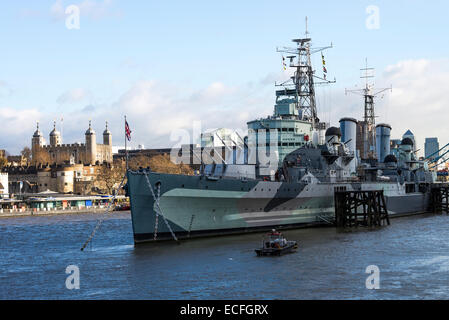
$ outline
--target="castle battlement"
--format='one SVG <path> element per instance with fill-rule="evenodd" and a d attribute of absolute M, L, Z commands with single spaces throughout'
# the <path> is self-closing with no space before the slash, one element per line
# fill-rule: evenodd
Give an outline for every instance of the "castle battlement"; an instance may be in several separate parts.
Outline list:
<path fill-rule="evenodd" d="M 68 144 L 54 145 L 56 146 L 50 145 L 44 145 L 40 147 L 48 150 L 53 148 L 64 149 L 70 149 L 77 148 L 86 147 L 86 144 L 82 143 L 75 143 L 73 144 Z M 99 145 L 98 143 L 97 145 Z"/>
<path fill-rule="evenodd" d="M 85 134 L 85 143 L 62 144 L 62 137 L 59 131 L 56 130 L 56 123 L 55 121 L 53 130 L 50 134 L 50 144 L 45 144 L 43 136 L 39 129 L 39 123 L 37 129 L 32 138 L 32 162 L 35 164 L 44 163 L 53 163 L 60 164 L 68 162 L 73 163 L 82 163 L 91 164 L 107 162 L 111 164 L 113 160 L 112 151 L 112 137 L 107 127 L 103 133 L 103 144 L 97 144 L 95 131 L 91 128 L 91 122 L 89 122 L 89 127 Z"/>

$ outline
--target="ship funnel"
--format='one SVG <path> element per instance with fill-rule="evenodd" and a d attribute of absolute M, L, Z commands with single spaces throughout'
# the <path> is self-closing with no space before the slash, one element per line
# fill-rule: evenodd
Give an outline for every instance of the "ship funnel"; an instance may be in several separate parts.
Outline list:
<path fill-rule="evenodd" d="M 342 137 L 341 141 L 347 146 L 350 152 L 354 152 L 355 154 L 356 146 L 356 136 L 357 120 L 352 118 L 343 118 L 339 121 L 340 123 L 340 128 L 342 136 Z"/>
<path fill-rule="evenodd" d="M 376 151 L 379 161 L 380 162 L 384 162 L 384 160 L 390 153 L 390 138 L 391 126 L 387 124 L 378 124 L 376 127 Z"/>

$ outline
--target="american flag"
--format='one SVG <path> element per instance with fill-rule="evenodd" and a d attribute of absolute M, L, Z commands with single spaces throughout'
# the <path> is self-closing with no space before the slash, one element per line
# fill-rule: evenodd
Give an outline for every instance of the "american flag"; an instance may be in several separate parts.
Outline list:
<path fill-rule="evenodd" d="M 128 140 L 129 142 L 131 139 L 131 132 L 132 132 L 129 127 L 128 123 L 125 118 L 125 133 L 126 137 Z"/>

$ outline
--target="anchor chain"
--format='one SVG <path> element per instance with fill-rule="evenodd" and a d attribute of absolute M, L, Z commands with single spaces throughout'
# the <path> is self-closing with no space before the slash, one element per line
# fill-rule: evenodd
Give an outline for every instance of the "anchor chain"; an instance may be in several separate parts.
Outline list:
<path fill-rule="evenodd" d="M 126 172 L 118 188 L 116 189 L 112 198 L 108 205 L 107 209 L 104 214 L 104 215 L 97 223 L 91 234 L 87 240 L 84 244 L 81 249 L 82 252 L 93 238 L 95 234 L 100 227 L 103 222 L 108 216 L 109 211 L 117 196 L 118 192 L 122 187 L 126 177 Z"/>
<path fill-rule="evenodd" d="M 159 217 L 158 210 L 155 210 L 155 224 L 154 237 L 154 241 L 158 240 L 157 239 L 158 225 L 158 219 Z M 160 197 L 160 183 L 158 183 L 157 186 L 157 203 L 159 203 Z"/>
<path fill-rule="evenodd" d="M 188 236 L 190 239 L 191 228 L 192 230 L 193 221 L 195 217 L 194 213 L 191 217 L 190 225 L 189 226 Z"/>
<path fill-rule="evenodd" d="M 147 183 L 152 195 L 156 205 L 156 210 L 154 210 L 159 212 L 155 214 L 159 214 L 163 219 L 172 236 L 175 241 L 179 241 L 178 240 L 170 225 L 163 214 L 158 201 L 156 197 L 152 186 L 149 179 L 147 172 L 144 172 L 144 175 L 146 179 Z"/>

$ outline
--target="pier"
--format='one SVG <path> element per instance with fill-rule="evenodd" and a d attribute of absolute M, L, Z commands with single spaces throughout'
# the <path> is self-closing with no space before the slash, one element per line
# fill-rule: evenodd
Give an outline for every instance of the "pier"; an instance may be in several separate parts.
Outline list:
<path fill-rule="evenodd" d="M 432 186 L 431 191 L 431 202 L 430 200 L 431 207 L 431 211 L 435 213 L 444 213 L 449 214 L 449 185 L 447 184 L 436 184 Z"/>
<path fill-rule="evenodd" d="M 385 198 L 382 190 L 375 190 L 371 191 L 338 191 L 334 193 L 335 211 L 335 223 L 337 227 L 356 227 L 360 226 L 375 227 L 379 227 L 385 225 L 390 225 Z"/>

